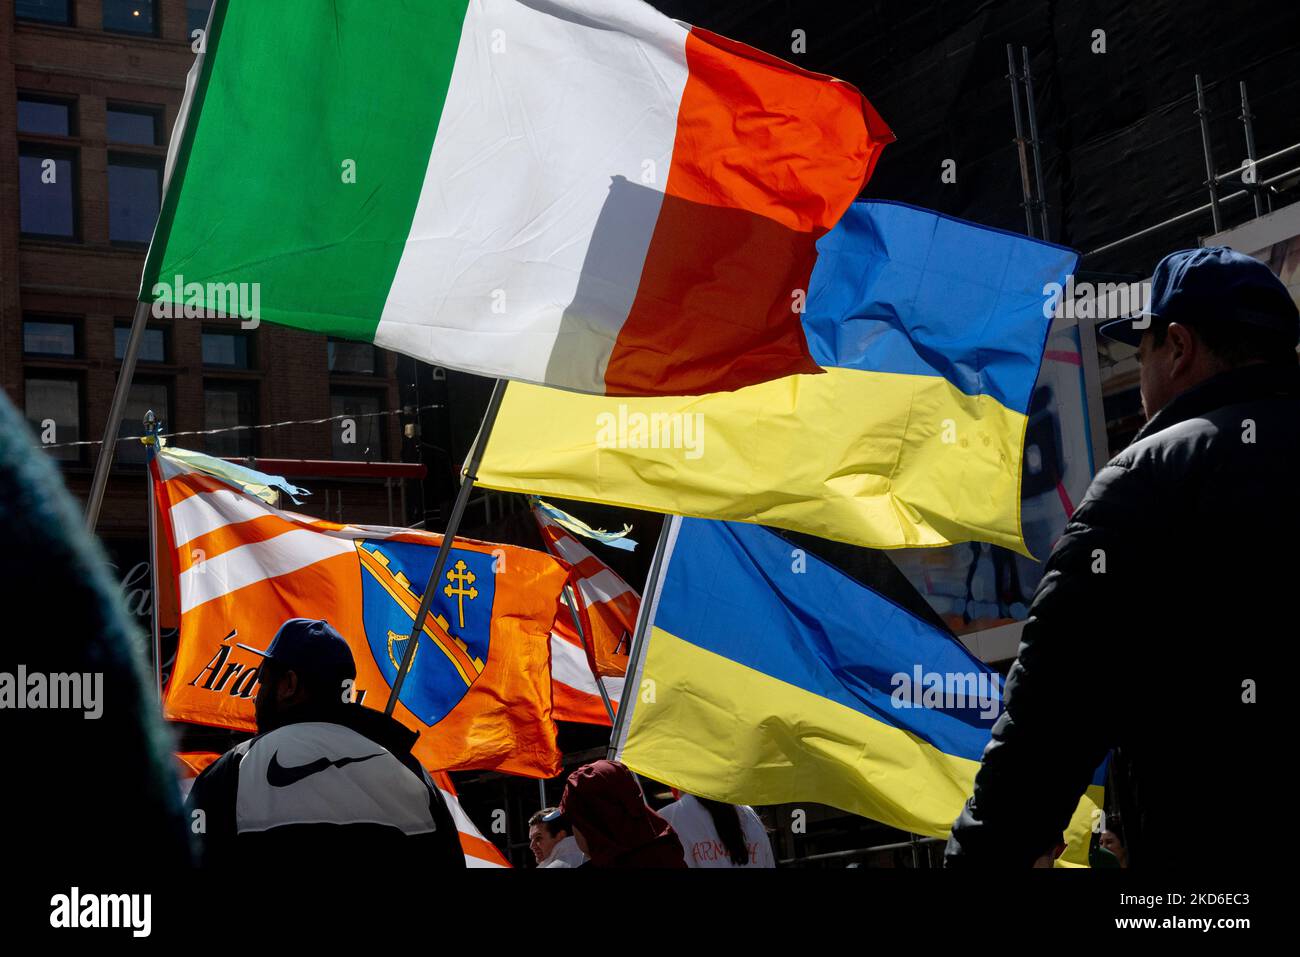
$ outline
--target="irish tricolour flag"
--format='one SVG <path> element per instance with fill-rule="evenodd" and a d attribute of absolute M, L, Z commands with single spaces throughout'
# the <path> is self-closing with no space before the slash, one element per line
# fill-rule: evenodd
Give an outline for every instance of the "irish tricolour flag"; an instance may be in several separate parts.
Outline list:
<path fill-rule="evenodd" d="M 815 369 L 798 318 L 820 237 L 833 226 L 865 183 L 891 131 L 855 88 L 666 17 L 636 0 L 219 0 L 173 137 L 163 208 L 145 269 L 140 299 L 221 311 L 234 295 L 258 305 L 258 319 L 373 343 L 447 367 L 598 394 L 689 394 L 723 390 Z"/>

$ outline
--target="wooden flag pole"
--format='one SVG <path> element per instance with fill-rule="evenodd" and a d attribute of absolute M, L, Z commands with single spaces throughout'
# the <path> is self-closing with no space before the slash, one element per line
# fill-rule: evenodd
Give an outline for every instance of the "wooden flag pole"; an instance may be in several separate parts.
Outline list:
<path fill-rule="evenodd" d="M 116 448 L 118 434 L 128 398 L 140 349 L 153 303 L 137 302 L 130 332 L 110 407 L 86 505 L 85 519 L 89 530 L 93 533 L 96 527 Z"/>
<path fill-rule="evenodd" d="M 495 382 L 478 434 L 468 456 L 461 484 L 431 572 L 422 597 L 402 659 L 385 708 L 385 715 L 392 715 L 414 658 L 417 643 L 429 613 L 436 589 L 440 584 L 451 548 L 469 500 L 486 447 L 502 401 L 507 383 L 503 378 Z"/>
<path fill-rule="evenodd" d="M 638 693 L 645 649 L 665 557 L 676 534 L 680 516 L 666 515 L 647 577 L 632 643 L 620 706 L 614 720 L 607 752 L 607 759 L 614 760 L 619 752 L 627 729 L 627 724 Z"/>

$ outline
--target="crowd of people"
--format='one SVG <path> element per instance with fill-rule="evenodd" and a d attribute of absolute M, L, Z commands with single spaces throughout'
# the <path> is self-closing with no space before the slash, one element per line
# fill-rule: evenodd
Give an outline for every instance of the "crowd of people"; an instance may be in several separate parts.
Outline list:
<path fill-rule="evenodd" d="M 410 752 L 417 736 L 389 716 L 351 702 L 346 692 L 357 675 L 348 641 L 325 620 L 293 619 L 283 624 L 267 649 L 244 648 L 263 657 L 262 677 L 255 705 L 258 734 L 227 752 L 197 777 L 187 798 L 191 819 L 202 824 L 195 830 L 197 859 L 206 867 L 286 858 L 327 863 L 343 852 L 377 857 L 410 855 L 428 866 L 465 867 L 457 831 L 440 790 Z M 684 795 L 657 813 L 647 804 L 637 776 L 619 762 L 603 760 L 584 765 L 569 775 L 559 807 L 542 809 L 529 820 L 530 845 L 539 867 L 656 868 L 774 867 L 770 842 L 754 810 Z"/>
<path fill-rule="evenodd" d="M 1300 317 L 1287 289 L 1261 263 L 1223 247 L 1175 252 L 1156 268 L 1150 305 L 1140 322 L 1125 320 L 1099 331 L 1138 347 L 1146 424 L 1132 444 L 1099 472 L 1048 559 L 971 795 L 953 826 L 944 861 L 949 867 L 1050 865 L 1072 810 L 1096 768 L 1108 760 L 1107 802 L 1114 830 L 1097 833 L 1097 859 L 1131 867 L 1193 865 L 1241 866 L 1252 853 L 1231 841 L 1197 841 L 1209 813 L 1195 786 L 1203 767 L 1216 776 L 1214 815 L 1224 820 L 1255 821 L 1275 779 L 1277 726 L 1261 711 L 1261 686 L 1274 672 L 1270 646 L 1286 639 L 1275 618 L 1294 587 L 1294 542 L 1300 535 L 1293 488 L 1300 465 Z M 300 862 L 405 852 L 452 867 L 465 867 L 454 822 L 439 789 L 411 754 L 415 734 L 388 717 L 347 699 L 357 671 L 347 641 L 325 621 L 286 621 L 266 651 L 256 703 L 258 735 L 228 751 L 198 777 L 182 809 L 167 739 L 132 628 L 101 545 L 88 533 L 58 473 L 7 400 L 0 397 L 0 518 L 9 546 L 0 551 L 0 574 L 27 614 L 49 617 L 41 627 L 20 629 L 5 647 L 0 672 L 101 676 L 104 713 L 17 708 L 8 715 L 9 769 L 19 783 L 2 797 L 5 818 L 24 823 L 6 836 L 13 859 L 105 859 L 160 864 L 284 859 L 287 850 Z M 529 840 L 540 867 L 772 867 L 772 849 L 754 811 L 684 794 L 659 812 L 648 806 L 635 774 L 618 762 L 596 760 L 569 775 L 560 804 L 533 816 Z M 72 829 L 42 825 L 84 818 L 83 790 L 101 785 L 95 811 L 102 826 Z M 1099 679 L 1099 662 L 1125 680 Z"/>

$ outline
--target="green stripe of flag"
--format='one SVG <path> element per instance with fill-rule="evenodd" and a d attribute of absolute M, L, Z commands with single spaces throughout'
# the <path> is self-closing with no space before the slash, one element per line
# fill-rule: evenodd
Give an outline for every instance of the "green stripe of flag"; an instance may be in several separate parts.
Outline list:
<path fill-rule="evenodd" d="M 428 2 L 355 0 L 218 0 L 188 125 L 145 268 L 140 299 L 150 301 L 156 284 L 171 285 L 179 274 L 189 283 L 259 283 L 261 319 L 340 336 L 371 341 L 408 235 L 453 69 L 468 0 Z M 344 182 L 345 162 L 355 162 L 355 183 Z M 204 296 L 207 309 L 218 308 L 212 296 Z"/>

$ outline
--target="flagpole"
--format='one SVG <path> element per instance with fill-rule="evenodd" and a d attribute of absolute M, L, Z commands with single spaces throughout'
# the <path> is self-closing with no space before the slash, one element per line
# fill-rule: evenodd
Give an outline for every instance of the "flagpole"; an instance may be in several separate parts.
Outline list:
<path fill-rule="evenodd" d="M 675 537 L 675 528 L 681 517 L 668 515 L 664 520 L 646 581 L 632 643 L 620 707 L 614 720 L 606 759 L 614 760 L 638 693 L 644 654 L 663 563 L 670 539 Z"/>
<path fill-rule="evenodd" d="M 615 720 L 615 713 L 609 696 L 603 680 L 595 664 L 595 648 L 590 646 L 582 624 L 575 591 L 570 583 L 565 583 L 564 594 L 580 640 L 584 649 L 587 653 L 588 662 L 612 726 Z"/>
<path fill-rule="evenodd" d="M 486 447 L 502 401 L 507 383 L 505 379 L 496 379 L 478 434 L 468 456 L 459 490 L 431 572 L 423 593 L 402 660 L 385 707 L 385 714 L 391 716 L 399 699 L 402 688 L 411 666 L 419 637 L 422 633 L 437 588 L 441 582 L 443 572 L 476 479 Z"/>
<path fill-rule="evenodd" d="M 86 505 L 85 519 L 90 532 L 95 531 L 116 449 L 118 431 L 123 417 L 139 354 L 152 307 L 151 303 L 137 302 L 126 347 L 110 407 Z"/>
<path fill-rule="evenodd" d="M 148 410 L 144 416 L 145 442 L 148 452 L 145 472 L 147 493 L 148 529 L 149 540 L 148 551 L 150 574 L 150 612 L 155 674 L 161 708 L 163 695 L 159 609 L 159 585 L 157 543 L 156 508 L 153 481 L 153 463 L 157 453 L 157 433 L 160 427 L 153 410 Z"/>

